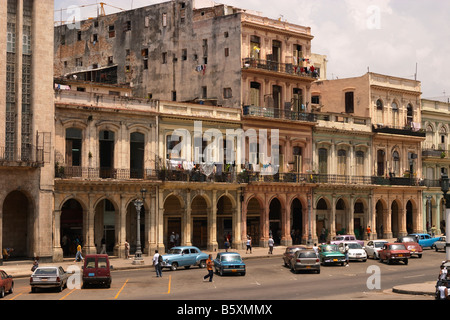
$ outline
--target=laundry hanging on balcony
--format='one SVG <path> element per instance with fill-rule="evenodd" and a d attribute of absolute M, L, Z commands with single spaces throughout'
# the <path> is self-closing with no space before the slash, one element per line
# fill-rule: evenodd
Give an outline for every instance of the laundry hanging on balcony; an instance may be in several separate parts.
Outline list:
<path fill-rule="evenodd" d="M 205 65 L 198 65 L 196 68 L 196 72 L 202 72 L 203 74 L 204 76 L 207 68 L 207 66 Z"/>

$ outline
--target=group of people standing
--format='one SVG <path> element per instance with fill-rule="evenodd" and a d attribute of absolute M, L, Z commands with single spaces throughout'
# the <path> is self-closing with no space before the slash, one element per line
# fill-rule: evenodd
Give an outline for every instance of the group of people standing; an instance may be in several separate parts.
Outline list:
<path fill-rule="evenodd" d="M 436 286 L 437 290 L 436 294 L 437 292 L 436 298 L 439 300 L 450 300 L 448 285 L 449 281 L 449 275 L 448 270 L 445 264 L 450 262 L 450 260 L 448 260 L 443 262 L 440 268 L 437 285 Z"/>

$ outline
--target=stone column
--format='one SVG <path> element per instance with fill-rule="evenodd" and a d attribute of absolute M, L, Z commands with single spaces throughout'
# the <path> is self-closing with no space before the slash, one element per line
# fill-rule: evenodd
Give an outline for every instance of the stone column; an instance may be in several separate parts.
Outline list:
<path fill-rule="evenodd" d="M 148 237 L 149 255 L 150 255 L 156 250 L 158 250 L 156 235 L 156 217 L 158 213 L 157 200 L 158 189 L 156 189 L 156 191 L 151 194 L 150 199 L 151 197 L 150 204 L 150 209 L 148 215 L 149 216 L 148 221 L 148 229 L 146 229 L 147 234 L 148 232 Z"/>
<path fill-rule="evenodd" d="M 330 229 L 329 236 L 332 237 L 336 236 L 336 195 L 334 194 L 332 195 L 331 210 L 330 225 Z"/>
<path fill-rule="evenodd" d="M 118 229 L 119 227 L 118 238 L 118 254 L 119 258 L 124 258 L 125 256 L 125 249 L 124 244 L 126 239 L 129 242 L 130 239 L 127 239 L 126 224 L 127 211 L 126 204 L 126 200 L 123 195 L 120 196 L 120 200 L 119 207 L 120 205 L 119 216 L 119 224 Z"/>
<path fill-rule="evenodd" d="M 207 223 L 208 227 L 208 242 L 207 247 L 209 252 L 214 252 L 218 250 L 217 233 L 217 190 L 213 190 L 212 193 L 212 201 L 211 208 L 208 209 L 208 219 Z"/>
<path fill-rule="evenodd" d="M 285 203 L 285 209 L 281 209 L 282 211 L 281 215 L 282 219 L 282 228 L 281 245 L 283 246 L 287 246 L 292 245 L 292 238 L 290 234 L 291 226 L 290 220 L 291 210 L 290 206 L 288 204 L 287 194 L 286 196 Z"/>
<path fill-rule="evenodd" d="M 348 233 L 352 235 L 355 235 L 354 224 L 354 211 L 355 199 L 354 195 L 351 195 L 350 198 L 350 204 L 348 220 Z M 365 229 L 363 225 L 363 230 Z"/>
<path fill-rule="evenodd" d="M 61 241 L 60 237 L 61 231 L 61 210 L 54 210 L 54 215 L 53 236 L 53 261 L 55 262 L 59 262 L 63 261 L 63 251 L 61 247 Z"/>
<path fill-rule="evenodd" d="M 186 200 L 185 209 L 183 214 L 181 223 L 182 225 L 182 234 L 181 241 L 182 239 L 182 244 L 186 246 L 191 246 L 192 244 L 192 234 L 191 230 L 192 222 L 191 211 L 192 213 L 191 202 L 191 190 L 187 190 L 186 193 Z"/>
<path fill-rule="evenodd" d="M 155 224 L 156 226 L 156 230 L 157 246 L 160 253 L 162 253 L 166 250 L 164 242 L 164 198 L 163 191 L 159 189 L 158 196 L 158 201 L 157 205 L 158 211 L 157 211 Z"/>
<path fill-rule="evenodd" d="M 97 250 L 95 246 L 95 216 L 94 199 L 93 195 L 89 195 L 88 210 L 83 220 L 83 225 L 85 236 L 84 235 L 85 240 L 85 244 L 84 253 L 87 254 L 96 254 Z"/>
<path fill-rule="evenodd" d="M 238 249 L 238 250 L 242 248 L 242 239 L 241 235 L 242 225 L 242 216 L 241 211 L 242 201 L 241 203 L 242 192 L 240 188 L 237 191 L 236 206 L 233 211 L 232 224 L 233 222 L 232 244 L 233 249 Z"/>

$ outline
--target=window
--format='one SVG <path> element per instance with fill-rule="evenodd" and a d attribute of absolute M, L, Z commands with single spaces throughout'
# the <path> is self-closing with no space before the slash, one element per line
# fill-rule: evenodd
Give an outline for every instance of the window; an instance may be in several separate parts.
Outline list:
<path fill-rule="evenodd" d="M 256 36 L 251 36 L 250 42 L 251 58 L 256 59 L 260 59 L 261 47 L 261 42 L 260 37 Z"/>
<path fill-rule="evenodd" d="M 364 151 L 356 151 L 356 175 L 359 176 L 365 176 L 364 172 L 365 168 L 364 164 L 365 160 L 365 155 Z"/>
<path fill-rule="evenodd" d="M 108 65 L 112 65 L 114 63 L 114 59 L 113 56 L 109 56 L 111 57 L 108 57 Z"/>
<path fill-rule="evenodd" d="M 328 150 L 324 148 L 320 148 L 319 151 L 319 174 L 328 174 Z"/>
<path fill-rule="evenodd" d="M 29 26 L 25 26 L 24 24 L 23 29 L 23 54 L 27 55 L 31 54 L 31 27 Z"/>
<path fill-rule="evenodd" d="M 186 61 L 187 59 L 187 49 L 183 49 L 182 52 L 182 61 Z"/>
<path fill-rule="evenodd" d="M 384 105 L 383 107 L 383 103 L 379 98 L 376 103 L 377 124 L 384 124 L 383 113 Z"/>
<path fill-rule="evenodd" d="M 128 22 L 125 22 L 124 26 L 124 30 L 125 32 L 133 30 L 132 29 L 132 22 L 130 21 L 126 21 Z"/>
<path fill-rule="evenodd" d="M 15 53 L 16 35 L 16 25 L 13 23 L 7 23 L 7 52 L 11 53 Z"/>
<path fill-rule="evenodd" d="M 225 57 L 228 57 L 229 55 L 229 48 L 225 48 L 224 51 Z"/>
<path fill-rule="evenodd" d="M 82 31 L 78 31 L 77 34 L 77 41 L 81 41 L 82 39 Z"/>
<path fill-rule="evenodd" d="M 224 32 L 224 38 L 228 38 L 229 36 L 229 32 Z"/>
<path fill-rule="evenodd" d="M 408 104 L 407 109 L 407 126 L 411 126 L 413 122 L 414 115 L 413 106 L 410 104 Z"/>
<path fill-rule="evenodd" d="M 177 95 L 176 91 L 172 91 L 172 101 L 176 102 L 177 100 Z"/>
<path fill-rule="evenodd" d="M 144 25 L 147 29 L 149 27 L 150 21 L 150 17 L 146 16 L 144 21 Z"/>
<path fill-rule="evenodd" d="M 114 38 L 115 36 L 115 27 L 114 25 L 110 25 L 109 28 L 109 38 Z"/>
<path fill-rule="evenodd" d="M 76 58 L 76 67 L 82 67 L 83 65 L 83 59 L 81 58 Z"/>
<path fill-rule="evenodd" d="M 232 98 L 232 89 L 230 88 L 224 88 L 223 93 L 224 99 L 227 99 Z"/>
<path fill-rule="evenodd" d="M 163 27 L 167 27 L 167 13 L 163 13 L 162 16 L 162 25 Z"/>
<path fill-rule="evenodd" d="M 302 46 L 300 45 L 294 45 L 293 56 L 293 64 L 297 66 L 301 66 L 303 61 L 302 60 L 303 57 L 302 52 Z"/>
<path fill-rule="evenodd" d="M 60 39 L 61 45 L 65 45 L 66 41 L 66 37 L 63 33 L 63 35 L 61 35 Z"/>
<path fill-rule="evenodd" d="M 253 106 L 260 106 L 260 96 L 261 84 L 257 82 L 251 82 L 250 85 L 250 99 L 249 104 Z"/>
<path fill-rule="evenodd" d="M 208 87 L 204 86 L 202 88 L 202 97 L 203 99 L 207 99 L 208 94 L 207 92 L 207 88 Z"/>
<path fill-rule="evenodd" d="M 80 167 L 82 162 L 81 163 L 82 145 L 82 131 L 78 129 L 74 128 L 66 129 L 66 155 L 65 159 L 66 161 L 66 165 L 70 167 Z"/>
<path fill-rule="evenodd" d="M 320 103 L 320 96 L 314 95 L 316 96 L 312 96 L 311 101 L 312 104 L 316 104 L 319 105 Z"/>
<path fill-rule="evenodd" d="M 92 42 L 94 43 L 98 42 L 98 34 L 93 34 L 92 38 Z"/>
<path fill-rule="evenodd" d="M 354 92 L 349 92 L 345 93 L 345 107 L 346 113 L 354 113 Z"/>
<path fill-rule="evenodd" d="M 392 123 L 394 127 L 398 127 L 399 125 L 399 111 L 397 103 L 393 102 L 392 105 L 392 111 L 393 123 Z"/>
<path fill-rule="evenodd" d="M 346 150 L 341 149 L 339 150 L 338 151 L 338 175 L 346 175 L 347 163 L 347 154 Z"/>
<path fill-rule="evenodd" d="M 399 177 L 400 175 L 400 156 L 398 152 L 396 151 L 394 151 L 393 154 L 393 165 L 392 172 L 395 176 Z"/>
<path fill-rule="evenodd" d="M 162 64 L 167 64 L 167 52 L 163 52 L 162 55 Z"/>

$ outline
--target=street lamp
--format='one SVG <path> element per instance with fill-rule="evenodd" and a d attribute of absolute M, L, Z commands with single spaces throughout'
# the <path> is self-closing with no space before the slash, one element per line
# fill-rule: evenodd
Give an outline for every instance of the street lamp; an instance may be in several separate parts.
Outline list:
<path fill-rule="evenodd" d="M 444 197 L 446 205 L 446 261 L 450 260 L 450 198 L 448 194 L 450 186 L 449 183 L 449 178 L 447 174 L 442 174 L 441 185 L 441 189 L 444 194 Z"/>
<path fill-rule="evenodd" d="M 144 261 L 142 257 L 140 229 L 141 222 L 140 221 L 141 210 L 144 205 L 144 212 L 145 210 L 145 195 L 148 191 L 145 189 L 141 189 L 142 199 L 135 199 L 134 204 L 136 209 L 137 217 L 137 235 L 136 248 L 135 257 L 133 261 L 133 265 L 140 265 L 144 264 Z"/>

